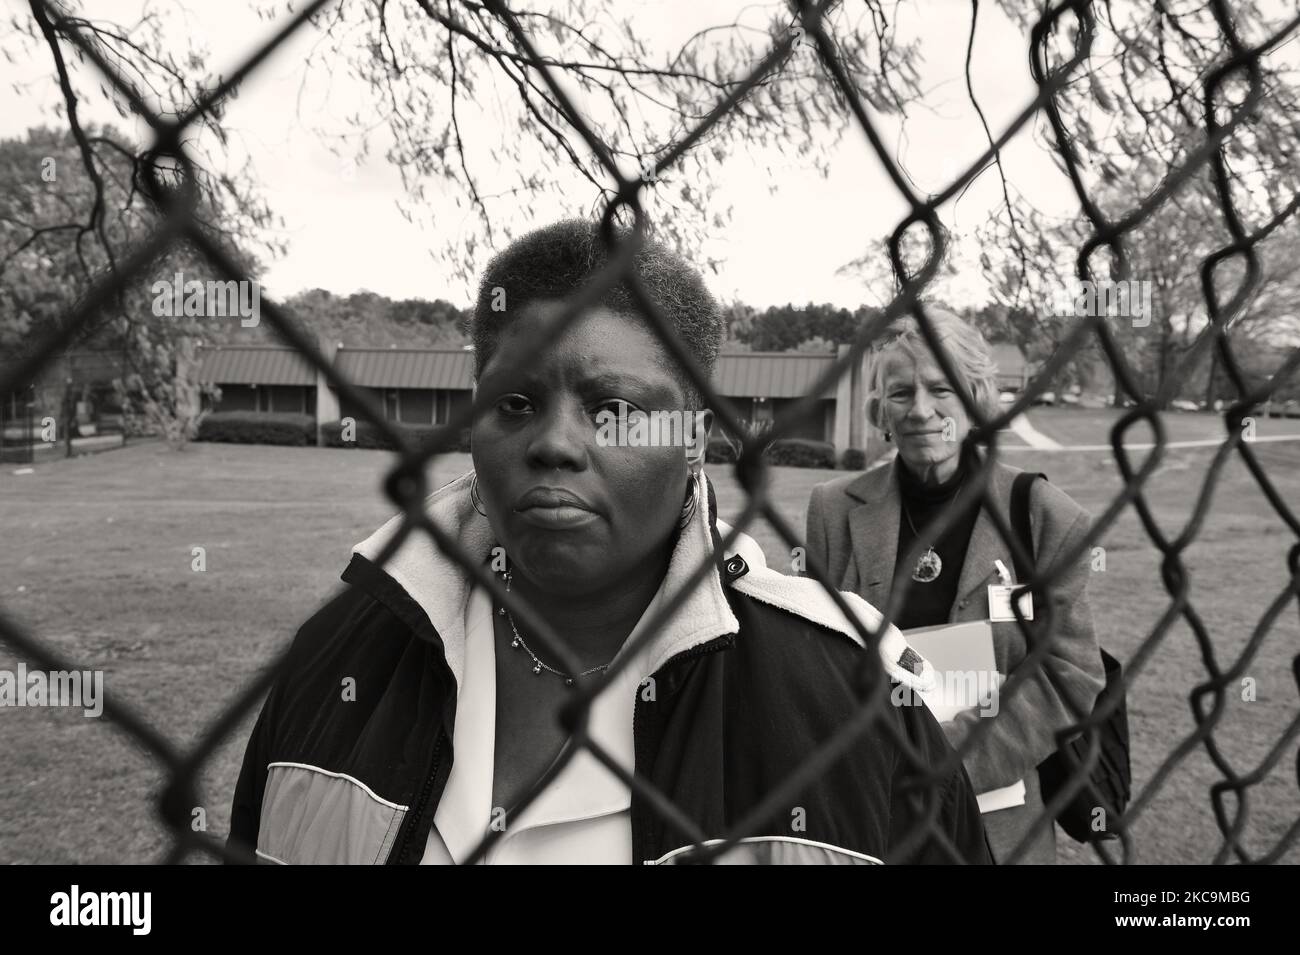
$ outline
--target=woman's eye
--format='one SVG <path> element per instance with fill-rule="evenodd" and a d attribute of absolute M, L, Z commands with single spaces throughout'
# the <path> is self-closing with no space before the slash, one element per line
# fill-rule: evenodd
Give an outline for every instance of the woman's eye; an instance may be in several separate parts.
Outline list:
<path fill-rule="evenodd" d="M 497 402 L 497 410 L 506 415 L 512 416 L 525 414 L 532 410 L 531 402 L 527 399 L 520 395 L 507 395 Z"/>
<path fill-rule="evenodd" d="M 628 402 L 618 399 L 612 399 L 599 403 L 593 410 L 597 418 L 607 418 L 612 416 L 615 421 L 623 422 L 628 420 L 629 416 L 638 409 Z"/>

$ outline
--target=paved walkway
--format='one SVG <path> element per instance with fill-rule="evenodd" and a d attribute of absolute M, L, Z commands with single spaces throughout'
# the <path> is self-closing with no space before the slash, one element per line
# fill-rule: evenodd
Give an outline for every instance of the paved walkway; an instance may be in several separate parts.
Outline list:
<path fill-rule="evenodd" d="M 1051 446 L 1034 448 L 1024 446 L 1000 445 L 999 450 L 1015 451 L 1028 450 L 1038 450 L 1068 452 L 1079 451 L 1097 452 L 1101 451 L 1112 452 L 1114 448 L 1109 444 L 1063 446 L 1053 441 Z M 1227 437 L 1218 439 L 1166 442 L 1162 447 L 1170 449 L 1209 447 L 1218 447 L 1224 443 Z M 1252 444 L 1300 441 L 1300 435 L 1284 435 L 1258 437 L 1247 439 L 1245 443 Z M 1153 443 L 1126 443 L 1122 446 L 1127 450 L 1151 450 L 1157 446 Z"/>
<path fill-rule="evenodd" d="M 1040 450 L 1060 450 L 1063 446 L 1058 442 L 1037 430 L 1024 414 L 1020 414 L 1009 423 L 1010 430 L 1025 442 L 1029 448 Z"/>

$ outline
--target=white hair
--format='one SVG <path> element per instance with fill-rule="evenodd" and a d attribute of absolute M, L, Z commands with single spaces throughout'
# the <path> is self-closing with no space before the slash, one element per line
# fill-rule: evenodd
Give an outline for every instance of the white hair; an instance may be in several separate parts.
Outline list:
<path fill-rule="evenodd" d="M 980 331 L 951 311 L 926 305 L 925 313 L 939 342 L 952 362 L 959 379 L 954 385 L 968 391 L 975 406 L 986 419 L 994 418 L 1000 411 L 996 378 L 997 368 L 987 341 Z M 906 316 L 892 322 L 867 353 L 864 379 L 867 387 L 867 410 L 869 420 L 878 428 L 884 429 L 883 411 L 884 373 L 887 358 L 895 349 L 900 349 L 917 361 L 934 357 L 916 318 Z"/>

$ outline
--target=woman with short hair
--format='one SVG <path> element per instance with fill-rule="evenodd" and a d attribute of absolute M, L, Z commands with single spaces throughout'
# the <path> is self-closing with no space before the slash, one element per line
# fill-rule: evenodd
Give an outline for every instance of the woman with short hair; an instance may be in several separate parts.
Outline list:
<path fill-rule="evenodd" d="M 487 833 L 496 836 L 481 861 L 639 863 L 680 861 L 695 840 L 584 748 L 577 751 L 529 806 L 518 808 L 529 787 L 573 744 L 559 716 L 581 683 L 606 680 L 589 709 L 586 730 L 617 766 L 642 778 L 667 798 L 703 841 L 725 838 L 770 793 L 791 779 L 813 752 L 859 717 L 866 657 L 855 627 L 818 584 L 768 570 L 756 542 L 742 534 L 724 551 L 714 494 L 702 468 L 708 418 L 697 393 L 623 283 L 610 288 L 558 333 L 549 323 L 610 261 L 597 225 L 576 219 L 533 232 L 500 253 L 485 273 L 473 321 L 477 392 L 488 404 L 471 429 L 473 470 L 427 499 L 427 518 L 486 566 L 566 643 L 573 661 L 555 659 L 521 620 L 417 530 L 381 565 L 376 558 L 402 526 L 400 515 L 354 549 L 345 591 L 301 628 L 248 745 L 232 812 L 231 850 L 274 862 L 463 863 Z M 990 861 L 973 791 L 935 719 L 925 708 L 883 706 L 847 753 L 816 772 L 786 806 L 749 826 L 728 858 L 773 862 Z M 704 373 L 711 374 L 723 332 L 719 308 L 695 271 L 666 249 L 649 242 L 631 260 L 636 277 Z M 699 411 L 706 426 L 686 444 L 610 442 L 605 425 L 654 414 Z M 895 628 L 879 640 L 882 669 L 896 685 L 920 687 L 927 671 Z M 637 645 L 655 612 L 685 592 L 683 605 L 645 642 Z M 850 608 L 868 629 L 882 620 L 865 601 L 847 594 Z M 929 787 L 908 789 L 908 778 L 948 765 Z M 687 580 L 702 565 L 710 570 L 698 587 Z"/>
<path fill-rule="evenodd" d="M 828 570 L 830 583 L 889 610 L 889 618 L 902 629 L 990 619 L 988 587 L 1014 568 L 1011 552 L 978 500 L 951 516 L 952 504 L 984 460 L 966 444 L 972 423 L 957 393 L 963 388 L 987 420 L 999 414 L 996 369 L 983 334 L 950 311 L 928 306 L 924 311 L 959 377 L 951 383 L 938 366 L 915 318 L 895 321 L 869 351 L 865 371 L 868 418 L 898 450 L 891 463 L 814 487 L 807 512 L 808 557 Z M 1052 649 L 1044 664 L 992 718 L 993 724 L 965 755 L 965 766 L 979 794 L 1025 782 L 1025 804 L 983 814 L 995 860 L 1004 861 L 1043 811 L 1036 766 L 1056 749 L 1055 733 L 1075 722 L 1063 693 L 1087 714 L 1105 681 L 1087 596 L 1089 566 L 1082 556 L 1067 567 L 1049 591 L 1055 605 Z M 1051 568 L 1088 533 L 1089 517 L 1066 493 L 1040 479 L 1030 489 L 1030 526 L 1038 568 Z M 996 668 L 1004 676 L 1014 673 L 1027 653 L 1026 639 L 1017 622 L 992 622 Z M 999 462 L 993 463 L 987 489 L 1008 523 L 1012 482 L 1021 469 Z M 980 720 L 981 707 L 971 707 L 941 726 L 958 749 Z M 1047 825 L 1019 861 L 1044 863 L 1055 862 L 1054 825 Z M 901 565 L 919 540 L 921 556 L 908 566 Z M 941 518 L 952 516 L 952 524 L 942 533 L 936 532 Z M 1064 689 L 1059 693 L 1046 675 L 1049 668 Z"/>

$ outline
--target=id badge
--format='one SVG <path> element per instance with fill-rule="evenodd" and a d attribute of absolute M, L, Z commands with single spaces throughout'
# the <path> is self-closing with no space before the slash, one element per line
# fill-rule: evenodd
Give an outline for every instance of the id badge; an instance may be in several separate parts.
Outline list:
<path fill-rule="evenodd" d="M 995 584 L 988 587 L 989 619 L 994 622 L 1016 622 L 1016 617 L 1012 605 L 1012 592 L 1021 585 Z M 1025 592 L 1021 597 L 1019 602 L 1023 617 L 1027 620 L 1034 620 L 1032 592 Z"/>

